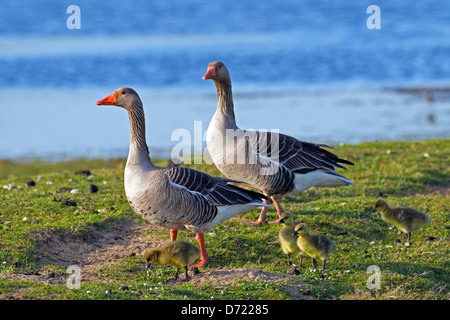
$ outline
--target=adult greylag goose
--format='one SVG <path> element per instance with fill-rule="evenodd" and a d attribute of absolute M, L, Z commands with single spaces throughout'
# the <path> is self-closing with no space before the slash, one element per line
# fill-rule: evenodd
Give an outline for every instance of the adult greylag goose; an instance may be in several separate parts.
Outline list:
<path fill-rule="evenodd" d="M 300 192 L 312 187 L 326 187 L 349 186 L 354 182 L 336 173 L 335 168 L 346 168 L 339 163 L 354 165 L 350 161 L 342 159 L 323 148 L 333 148 L 327 145 L 304 142 L 290 136 L 276 132 L 266 132 L 240 129 L 236 123 L 230 75 L 228 70 L 222 62 L 211 62 L 203 79 L 211 79 L 215 83 L 218 97 L 218 105 L 207 131 L 207 147 L 213 161 L 219 170 L 228 178 L 246 182 L 263 193 L 268 199 L 263 201 L 268 204 L 272 198 L 280 220 L 282 210 L 276 196 L 294 192 Z M 250 224 L 257 225 L 265 221 L 268 207 L 263 207 L 257 221 Z"/>
<path fill-rule="evenodd" d="M 145 121 L 143 105 L 137 93 L 132 88 L 119 88 L 109 96 L 97 102 L 97 105 L 113 105 L 122 107 L 128 111 L 130 123 L 130 147 L 124 175 L 126 196 L 131 206 L 136 213 L 151 223 L 170 229 L 170 240 L 176 241 L 178 230 L 185 230 L 197 233 L 196 238 L 200 246 L 201 254 L 201 261 L 195 267 L 204 267 L 208 261 L 208 257 L 204 241 L 204 232 L 212 228 L 218 223 L 222 222 L 238 214 L 264 205 L 261 201 L 265 196 L 259 193 L 236 186 L 231 183 L 240 183 L 237 181 L 216 177 L 185 167 L 157 167 L 151 161 L 145 135 Z"/>

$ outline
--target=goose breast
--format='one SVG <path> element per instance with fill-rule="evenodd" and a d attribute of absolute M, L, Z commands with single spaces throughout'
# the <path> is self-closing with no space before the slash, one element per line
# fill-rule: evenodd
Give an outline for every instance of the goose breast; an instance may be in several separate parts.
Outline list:
<path fill-rule="evenodd" d="M 203 225 L 213 220 L 217 213 L 217 208 L 209 203 L 205 196 L 200 193 L 191 191 L 186 188 L 173 183 L 161 170 L 153 170 L 144 175 L 139 175 L 143 179 L 136 179 L 138 175 L 133 175 L 131 179 L 126 180 L 125 187 L 128 201 L 135 212 L 150 222 L 169 229 L 185 230 L 189 227 L 195 229 L 202 230 Z"/>

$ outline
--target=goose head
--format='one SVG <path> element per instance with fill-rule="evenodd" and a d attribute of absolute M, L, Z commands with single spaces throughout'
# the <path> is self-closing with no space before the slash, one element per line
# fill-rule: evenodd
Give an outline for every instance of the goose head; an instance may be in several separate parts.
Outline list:
<path fill-rule="evenodd" d="M 124 87 L 116 90 L 111 94 L 103 99 L 97 101 L 96 105 L 113 105 L 122 107 L 128 110 L 135 108 L 142 108 L 142 102 L 139 96 L 136 91 L 130 88 Z"/>
<path fill-rule="evenodd" d="M 206 74 L 204 75 L 202 79 L 205 80 L 210 79 L 214 81 L 225 81 L 230 78 L 229 74 L 228 70 L 223 63 L 219 61 L 214 61 L 216 62 L 211 62 L 208 66 Z"/>

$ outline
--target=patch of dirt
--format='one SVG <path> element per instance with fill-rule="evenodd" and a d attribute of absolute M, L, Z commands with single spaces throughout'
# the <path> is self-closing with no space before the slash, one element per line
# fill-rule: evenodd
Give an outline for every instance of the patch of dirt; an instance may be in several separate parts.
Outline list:
<path fill-rule="evenodd" d="M 285 290 L 288 291 L 292 298 L 297 299 L 313 299 L 309 296 L 310 290 L 298 276 L 269 272 L 256 269 L 240 268 L 230 269 L 232 268 L 224 268 L 222 269 L 212 269 L 205 272 L 201 271 L 198 275 L 191 276 L 191 279 L 197 283 L 208 283 L 214 286 L 218 286 L 237 285 L 236 280 L 259 281 L 269 282 L 279 286 Z M 176 282 L 180 280 L 172 280 Z"/>
<path fill-rule="evenodd" d="M 450 186 L 449 184 L 446 184 L 442 185 L 430 185 L 426 187 L 426 191 L 424 192 L 420 192 L 410 191 L 409 193 L 412 195 L 420 196 L 425 195 L 435 194 L 440 195 L 450 195 Z"/>
<path fill-rule="evenodd" d="M 144 223 L 138 223 L 130 219 L 126 219 L 118 223 L 110 223 L 100 229 L 91 226 L 82 236 L 76 236 L 67 232 L 62 234 L 39 233 L 33 237 L 38 241 L 37 248 L 40 252 L 46 253 L 42 256 L 35 256 L 35 258 L 43 264 L 47 263 L 67 267 L 73 265 L 79 266 L 82 270 L 82 277 L 83 281 L 98 281 L 97 271 L 104 266 L 119 263 L 126 257 L 137 255 L 142 256 L 144 251 L 150 247 L 160 246 L 166 240 L 156 239 L 152 239 L 150 235 L 143 236 L 154 228 L 150 224 Z M 170 233 L 167 230 L 167 239 Z"/>
<path fill-rule="evenodd" d="M 34 257 L 43 264 L 49 264 L 61 266 L 66 268 L 72 265 L 80 266 L 81 273 L 81 281 L 86 282 L 114 282 L 107 277 L 99 277 L 99 270 L 103 267 L 121 263 L 124 258 L 131 256 L 142 256 L 146 248 L 159 246 L 169 238 L 169 233 L 167 229 L 167 239 L 161 239 L 161 236 L 152 238 L 152 233 L 161 234 L 160 230 L 156 232 L 155 227 L 147 223 L 139 223 L 127 218 L 119 223 L 110 223 L 99 229 L 91 227 L 79 237 L 68 232 L 60 234 L 42 232 L 33 236 L 37 243 L 37 250 L 45 254 Z M 245 268 L 232 269 L 228 268 L 207 269 L 195 275 L 190 272 L 192 282 L 201 284 L 206 283 L 217 286 L 239 285 L 235 280 L 264 281 L 273 283 L 288 291 L 294 299 L 310 299 L 308 287 L 295 275 L 275 273 Z M 38 272 L 23 274 L 0 274 L 0 278 L 28 280 L 45 284 L 61 285 L 66 283 L 69 275 L 64 272 L 50 270 L 44 267 Z M 16 289 L 14 294 L 9 294 L 3 298 L 0 294 L 0 299 L 23 299 L 22 293 L 29 289 L 24 287 Z M 183 273 L 179 279 L 168 279 L 166 285 L 177 285 L 184 277 Z M 144 260 L 141 267 L 144 273 Z"/>
<path fill-rule="evenodd" d="M 434 194 L 450 195 L 450 185 L 439 185 L 437 186 L 431 186 L 427 187 L 429 193 Z"/>

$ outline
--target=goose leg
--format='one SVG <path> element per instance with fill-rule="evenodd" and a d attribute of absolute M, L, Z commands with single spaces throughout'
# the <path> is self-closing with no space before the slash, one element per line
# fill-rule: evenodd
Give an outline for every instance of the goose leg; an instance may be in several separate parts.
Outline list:
<path fill-rule="evenodd" d="M 196 267 L 198 268 L 206 266 L 209 260 L 206 249 L 204 241 L 204 237 L 203 233 L 197 233 L 196 239 L 198 242 L 200 247 L 201 253 L 201 261 L 197 264 L 188 266 L 190 267 L 188 268 Z"/>
<path fill-rule="evenodd" d="M 175 241 L 177 238 L 178 230 L 175 229 L 171 229 L 170 232 L 170 239 L 171 241 Z"/>
<path fill-rule="evenodd" d="M 279 222 L 281 218 L 281 214 L 282 216 L 283 211 L 278 201 L 276 196 L 274 195 L 270 197 L 274 203 L 279 217 L 278 220 L 274 221 L 268 222 L 269 224 L 278 223 L 280 223 Z"/>
<path fill-rule="evenodd" d="M 257 221 L 253 222 L 249 222 L 246 224 L 256 226 L 254 225 L 259 225 L 264 222 L 265 222 L 266 216 L 268 209 L 269 208 L 265 206 L 263 207 L 262 207 L 260 215 Z M 268 200 L 264 199 L 263 202 L 265 204 L 269 204 L 270 202 L 270 200 Z"/>

